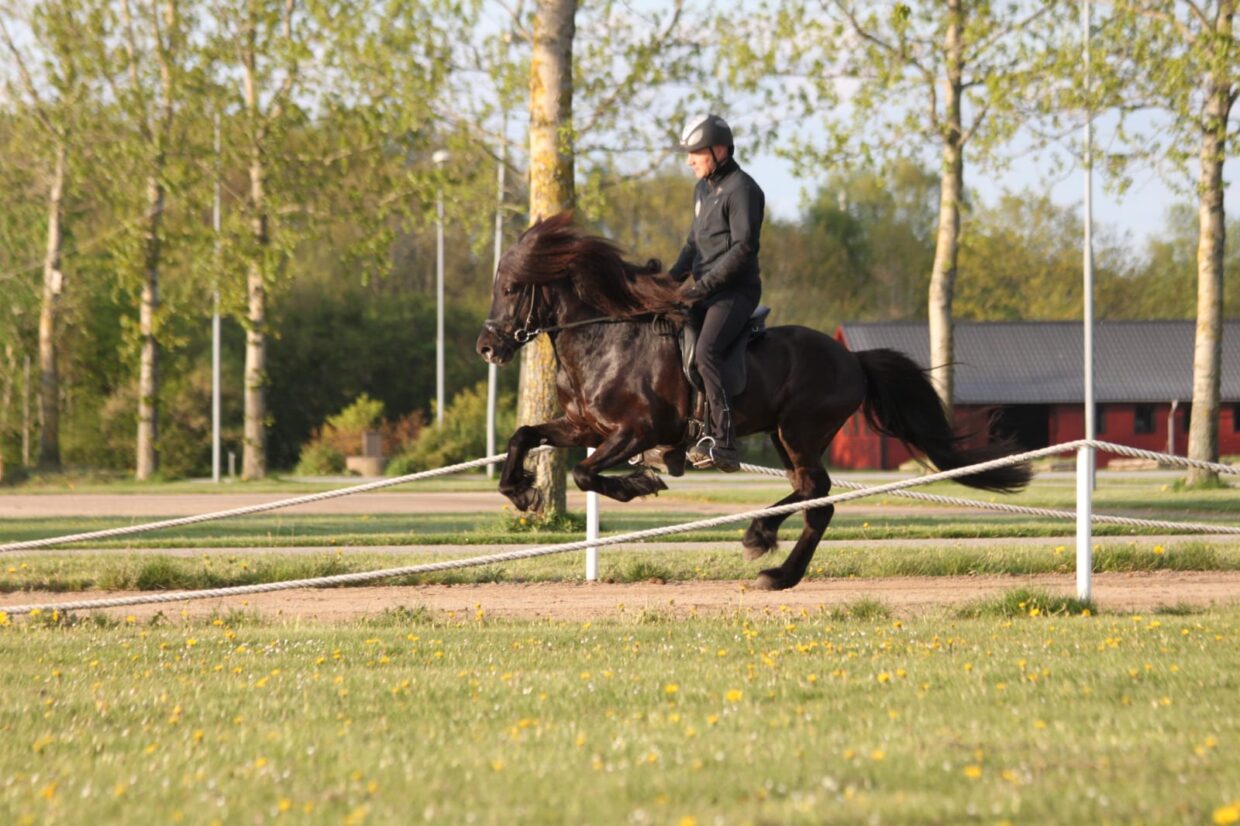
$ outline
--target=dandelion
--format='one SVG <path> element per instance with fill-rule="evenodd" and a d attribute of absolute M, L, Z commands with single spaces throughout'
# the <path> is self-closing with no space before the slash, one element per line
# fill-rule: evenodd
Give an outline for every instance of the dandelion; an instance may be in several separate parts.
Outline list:
<path fill-rule="evenodd" d="M 874 749 L 870 755 L 870 759 L 875 762 L 879 762 L 883 761 L 885 757 L 885 752 L 881 749 Z"/>
<path fill-rule="evenodd" d="M 277 808 L 280 813 L 288 813 L 292 808 L 293 802 L 287 798 L 281 798 L 277 804 Z"/>
<path fill-rule="evenodd" d="M 670 696 L 679 693 L 679 688 L 678 684 L 673 683 L 669 683 L 664 686 L 664 693 Z"/>
<path fill-rule="evenodd" d="M 964 767 L 963 772 L 965 777 L 976 780 L 982 776 L 983 770 L 981 766 L 976 764 L 971 764 Z"/>
<path fill-rule="evenodd" d="M 1155 545 L 1152 552 L 1156 555 L 1163 555 L 1165 552 L 1165 548 L 1160 545 Z"/>
<path fill-rule="evenodd" d="M 1232 803 L 1215 809 L 1212 816 L 1212 822 L 1218 826 L 1226 826 L 1240 822 L 1240 801 L 1233 801 Z"/>
<path fill-rule="evenodd" d="M 743 691 L 739 689 L 731 689 L 725 693 L 725 700 L 730 703 L 735 703 L 740 702 L 743 698 Z"/>
<path fill-rule="evenodd" d="M 0 627 L 2 627 L 10 625 L 10 620 L 8 615 L 6 612 L 0 611 Z"/>

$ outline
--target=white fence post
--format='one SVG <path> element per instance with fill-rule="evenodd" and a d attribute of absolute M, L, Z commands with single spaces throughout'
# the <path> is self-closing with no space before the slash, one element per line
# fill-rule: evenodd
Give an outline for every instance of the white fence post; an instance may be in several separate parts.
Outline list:
<path fill-rule="evenodd" d="M 594 492 L 586 492 L 586 541 L 597 541 L 599 537 L 599 523 L 598 494 Z M 597 545 L 590 545 L 586 550 L 586 581 L 598 581 L 598 568 L 599 550 Z M 587 448 L 587 456 L 594 453 L 594 448 Z"/>
<path fill-rule="evenodd" d="M 1095 454 L 1094 448 L 1087 446 L 1078 447 L 1076 469 L 1076 569 L 1077 595 L 1080 600 L 1086 601 L 1091 599 L 1092 583 L 1092 494 Z"/>

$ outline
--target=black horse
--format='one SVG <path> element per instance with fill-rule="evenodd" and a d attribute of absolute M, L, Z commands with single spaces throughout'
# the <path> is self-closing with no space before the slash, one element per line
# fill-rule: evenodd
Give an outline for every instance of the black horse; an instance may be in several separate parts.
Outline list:
<path fill-rule="evenodd" d="M 678 340 L 667 328 L 684 321 L 677 284 L 661 274 L 657 260 L 642 266 L 626 262 L 614 244 L 581 232 L 567 212 L 531 226 L 501 258 L 494 283 L 491 309 L 477 342 L 477 352 L 489 363 L 504 364 L 534 335 L 549 334 L 558 358 L 557 392 L 563 415 L 546 423 L 518 428 L 510 440 L 498 488 L 522 511 L 542 506 L 523 459 L 537 445 L 594 447 L 596 451 L 572 470 L 577 486 L 624 502 L 667 487 L 648 466 L 620 478 L 599 473 L 650 450 L 663 450 L 669 466 L 682 466 L 690 419 L 690 387 L 682 371 Z M 737 436 L 768 431 L 794 489 L 779 505 L 827 496 L 832 482 L 821 461 L 825 449 L 847 419 L 860 407 L 872 427 L 918 450 L 942 470 L 956 468 L 1009 455 L 1014 447 L 1004 442 L 971 447 L 952 428 L 924 371 L 903 353 L 882 349 L 852 353 L 828 335 L 801 326 L 778 326 L 749 344 L 746 389 L 731 401 Z M 835 509 L 829 505 L 805 511 L 803 532 L 782 565 L 760 572 L 758 588 L 789 589 L 802 579 Z M 1030 478 L 1030 467 L 1019 464 L 962 477 L 961 483 L 986 490 L 1008 492 L 1022 488 Z M 787 516 L 754 519 L 743 538 L 746 559 L 755 559 L 777 547 L 777 529 Z"/>

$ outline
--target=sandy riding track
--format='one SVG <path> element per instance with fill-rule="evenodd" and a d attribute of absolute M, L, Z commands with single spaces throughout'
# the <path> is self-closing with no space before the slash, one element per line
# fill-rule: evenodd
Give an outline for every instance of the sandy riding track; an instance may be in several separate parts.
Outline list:
<path fill-rule="evenodd" d="M 108 614 L 144 619 L 161 612 L 170 619 L 197 618 L 238 610 L 257 613 L 265 619 L 338 622 L 373 617 L 391 608 L 425 609 L 438 616 L 474 617 L 479 608 L 490 618 L 580 621 L 633 618 L 645 614 L 673 617 L 726 615 L 741 611 L 816 610 L 846 605 L 864 597 L 878 600 L 899 616 L 918 616 L 941 612 L 1021 586 L 1029 586 L 1067 595 L 1074 593 L 1074 578 L 1069 575 L 908 577 L 808 581 L 789 591 L 774 593 L 751 590 L 748 582 L 703 582 L 615 584 L 593 583 L 478 584 L 307 589 L 238 597 L 109 609 Z M 1095 575 L 1094 597 L 1101 610 L 1146 612 L 1169 606 L 1209 607 L 1240 604 L 1240 572 L 1165 572 Z M 25 592 L 0 596 L 0 606 L 122 596 L 120 592 L 53 593 Z"/>

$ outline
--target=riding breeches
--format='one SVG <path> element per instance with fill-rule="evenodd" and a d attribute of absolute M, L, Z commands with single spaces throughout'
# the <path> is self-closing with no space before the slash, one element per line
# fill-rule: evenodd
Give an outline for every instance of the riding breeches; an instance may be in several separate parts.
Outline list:
<path fill-rule="evenodd" d="M 693 309 L 689 320 L 699 331 L 696 346 L 696 365 L 704 385 L 707 404 L 707 433 L 726 444 L 732 442 L 733 434 L 728 389 L 723 386 L 723 372 L 725 355 L 731 346 L 744 332 L 750 317 L 757 305 L 756 300 L 731 290 L 714 295 Z"/>

